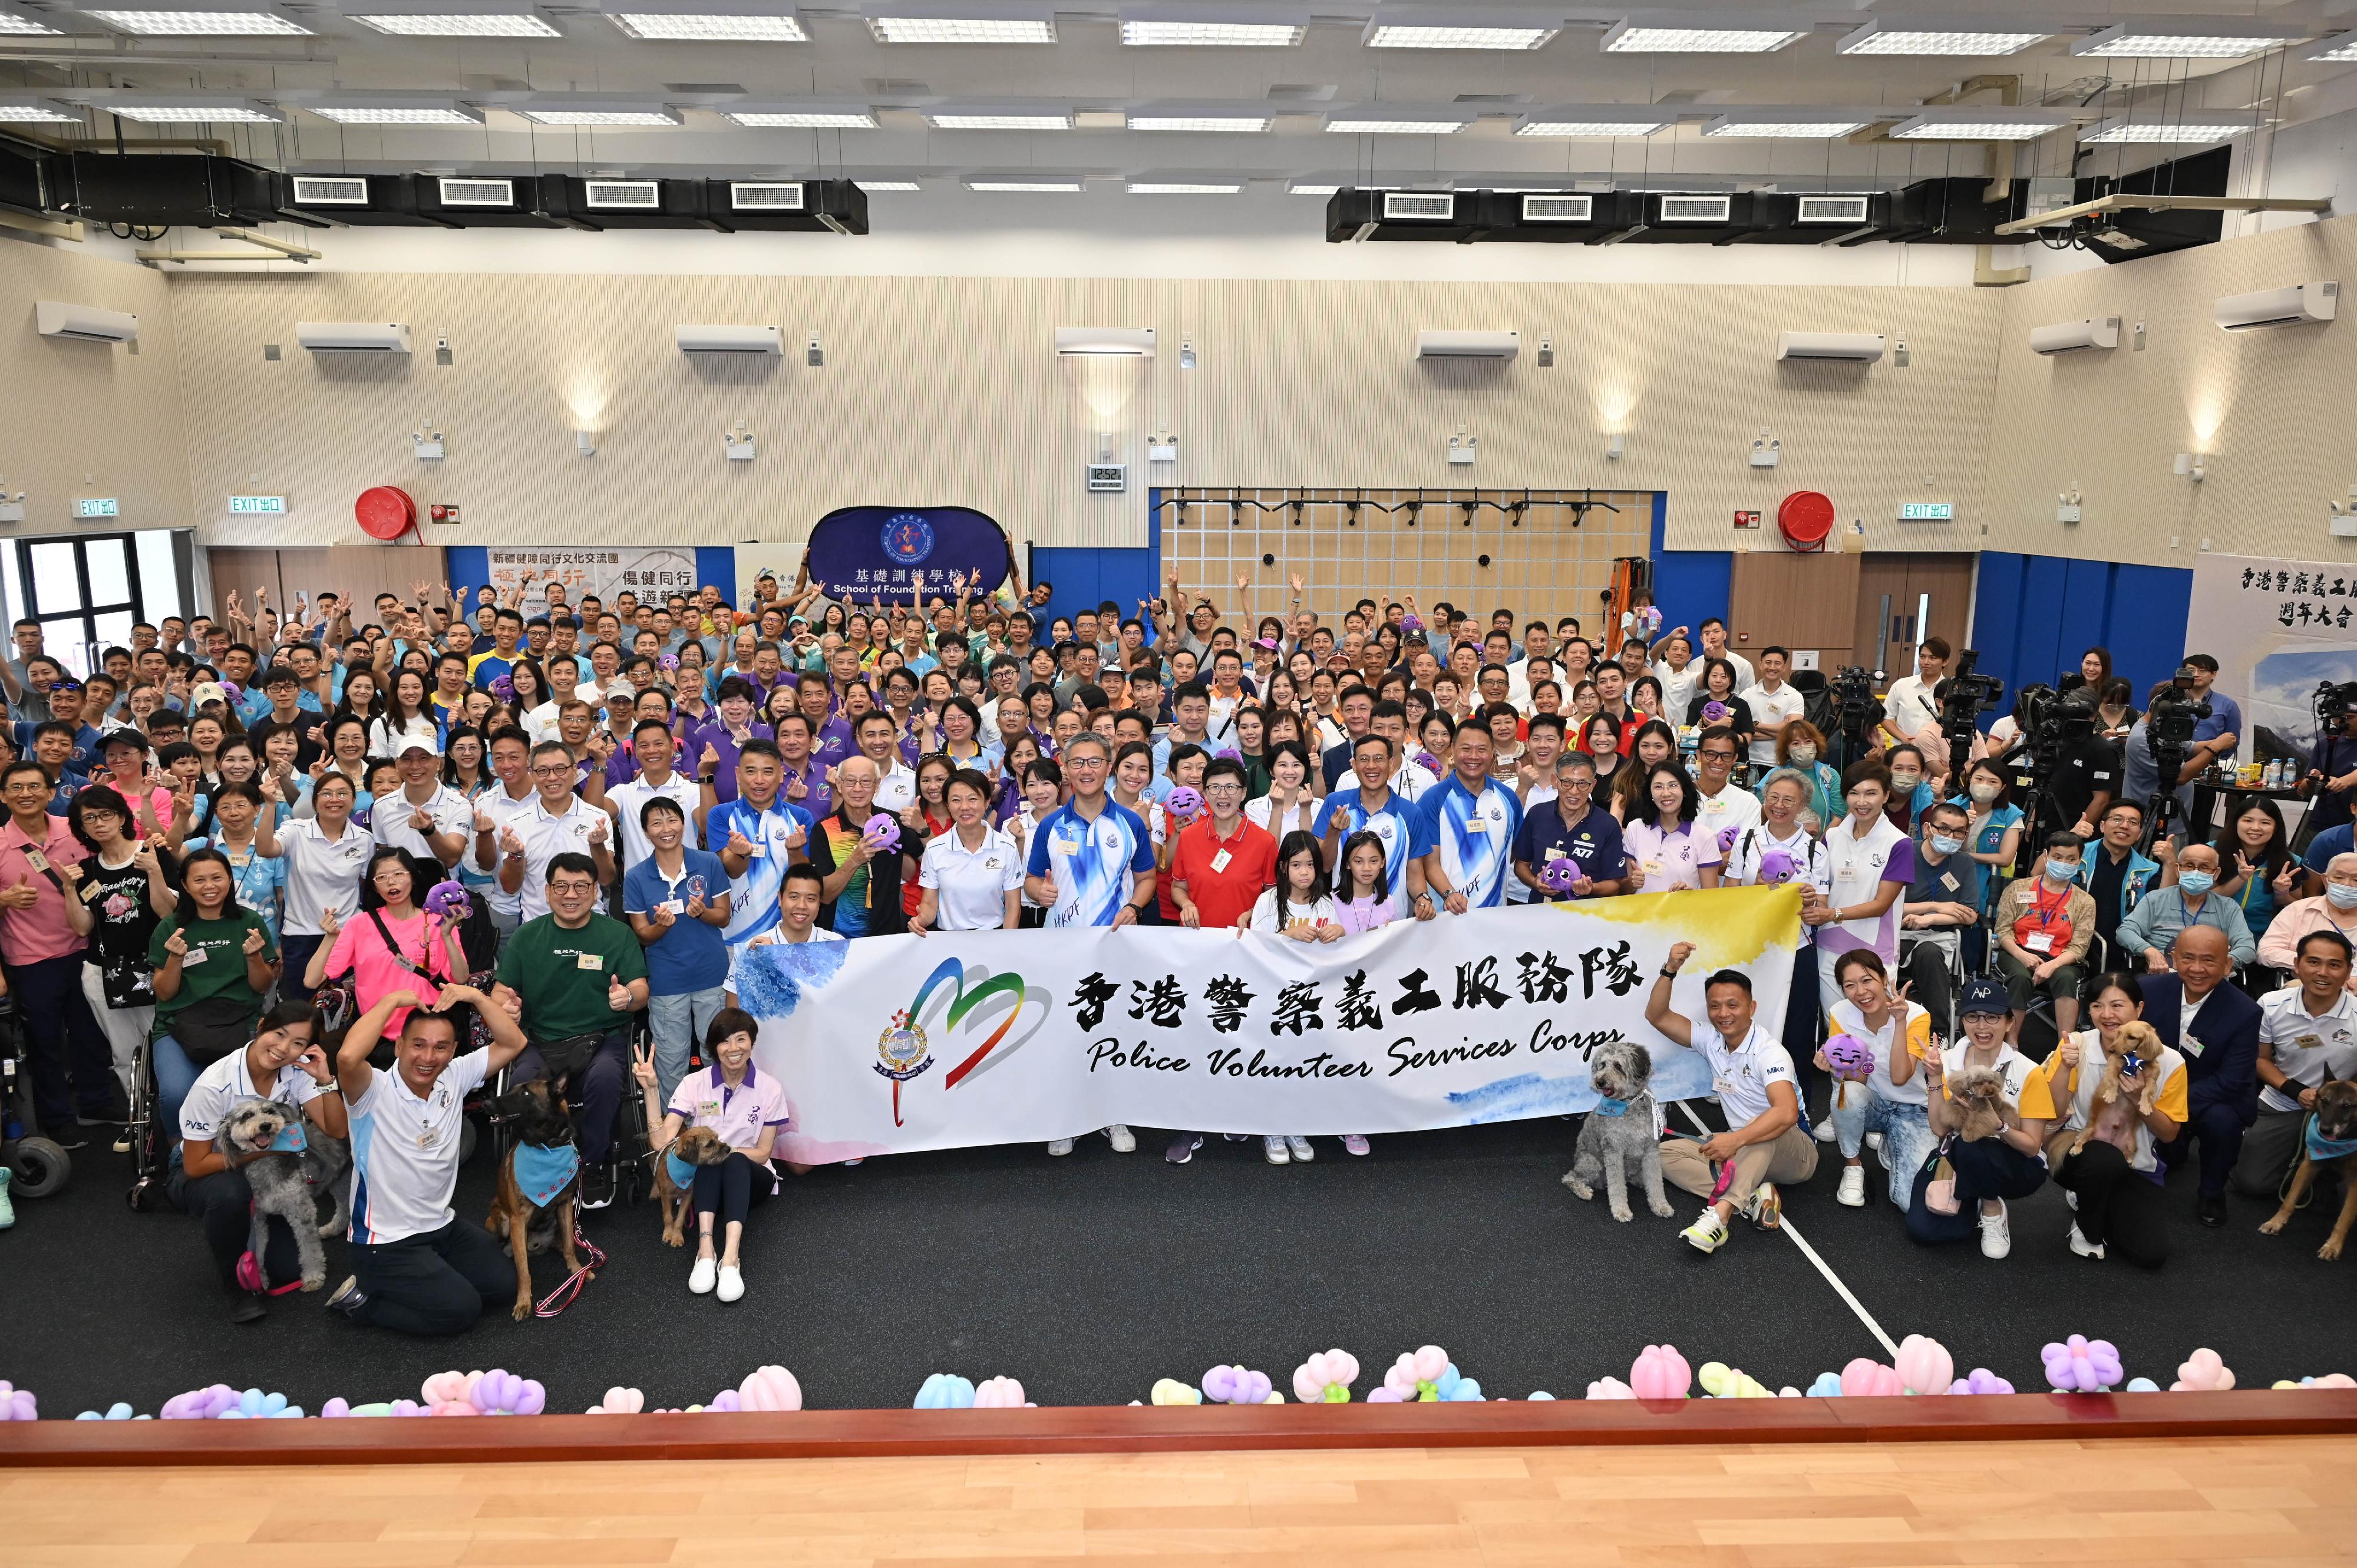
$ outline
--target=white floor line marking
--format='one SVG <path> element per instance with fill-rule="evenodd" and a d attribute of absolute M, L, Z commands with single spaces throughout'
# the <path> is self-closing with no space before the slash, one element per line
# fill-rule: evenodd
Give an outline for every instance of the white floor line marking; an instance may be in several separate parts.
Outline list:
<path fill-rule="evenodd" d="M 1899 1353 L 1899 1347 L 1824 1260 L 1803 1238 L 1792 1224 L 1787 1212 L 1780 1218 L 1779 1230 L 1785 1234 L 1895 1360 Z M 1706 1137 L 1712 1135 L 1684 1101 L 1674 1102 L 1676 1108 L 1692 1123 L 1698 1134 Z"/>

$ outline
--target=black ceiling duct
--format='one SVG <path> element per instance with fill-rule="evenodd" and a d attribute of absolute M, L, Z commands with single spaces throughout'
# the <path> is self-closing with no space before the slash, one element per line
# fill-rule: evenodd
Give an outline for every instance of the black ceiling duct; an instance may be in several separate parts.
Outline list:
<path fill-rule="evenodd" d="M 281 174 L 274 177 L 278 206 L 291 219 L 317 225 L 456 227 L 451 222 L 420 214 L 416 188 L 423 177 L 407 174 L 365 176 L 341 173 Z"/>
<path fill-rule="evenodd" d="M 0 205 L 32 213 L 64 210 L 70 199 L 72 178 L 70 156 L 9 138 L 0 136 Z"/>
<path fill-rule="evenodd" d="M 2073 232 L 2083 236 L 2089 252 L 2113 263 L 2214 242 L 2222 233 L 2223 214 L 2219 211 L 2130 209 L 2076 220 Z M 2083 203 L 2114 194 L 2216 197 L 2226 195 L 2231 149 L 2222 146 L 2115 178 L 2082 178 L 2076 182 L 2075 199 Z"/>
<path fill-rule="evenodd" d="M 725 231 L 831 231 L 853 236 L 869 233 L 866 193 L 852 180 L 733 179 L 715 177 L 704 181 L 704 220 L 711 226 Z"/>
<path fill-rule="evenodd" d="M 1625 236 L 1627 242 L 1731 244 L 1759 235 L 1770 227 L 1761 209 L 1761 199 L 1753 193 L 1643 192 L 1642 226 Z"/>
<path fill-rule="evenodd" d="M 709 229 L 720 227 L 705 218 L 707 183 L 698 179 L 661 179 L 646 177 L 557 176 L 544 184 L 549 211 L 585 230 L 631 229 Z"/>
<path fill-rule="evenodd" d="M 147 228 L 243 226 L 279 220 L 271 170 L 226 156 L 183 154 L 114 154 L 79 151 L 71 156 L 70 211 L 88 221 Z"/>
<path fill-rule="evenodd" d="M 1329 242 L 1346 242 L 1359 240 L 1458 242 L 1482 237 L 1481 191 L 1370 190 L 1342 188 L 1329 198 L 1327 212 L 1327 237 Z"/>
<path fill-rule="evenodd" d="M 1901 188 L 1891 199 L 1887 225 L 1881 231 L 1844 242 L 1855 244 L 1874 239 L 1912 242 L 1979 244 L 2008 242 L 1994 232 L 1997 225 L 2018 215 L 2017 206 L 2027 196 L 2028 181 L 2014 182 L 2014 198 L 1991 201 L 1987 195 L 1992 182 L 1985 177 L 1926 178 Z"/>
<path fill-rule="evenodd" d="M 1856 243 L 1879 236 L 1889 225 L 1893 197 L 1889 193 L 1762 193 L 1754 194 L 1754 212 L 1764 227 L 1738 242 L 1791 244 Z"/>
<path fill-rule="evenodd" d="M 581 224 L 565 216 L 562 191 L 550 192 L 565 177 L 554 175 L 419 175 L 414 177 L 415 209 L 419 216 L 451 227 L 582 228 Z"/>
<path fill-rule="evenodd" d="M 1576 243 L 1597 244 L 1636 227 L 1642 219 L 1643 199 L 1630 192 L 1517 192 L 1484 191 L 1458 194 L 1477 201 L 1478 238 L 1483 242 Z"/>

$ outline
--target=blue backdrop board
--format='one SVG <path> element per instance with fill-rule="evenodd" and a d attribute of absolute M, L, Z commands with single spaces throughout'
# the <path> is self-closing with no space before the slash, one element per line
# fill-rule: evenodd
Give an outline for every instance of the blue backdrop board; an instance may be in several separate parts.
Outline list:
<path fill-rule="evenodd" d="M 2007 681 L 2006 712 L 2010 710 L 2012 694 L 2023 684 L 2053 682 L 2073 671 L 2089 646 L 2108 650 L 2115 674 L 2130 682 L 2133 704 L 2141 709 L 2147 688 L 2172 674 L 2185 653 L 2192 581 L 2191 570 L 1983 551 L 1979 562 L 1971 644 L 1981 651 L 1980 669 Z"/>
<path fill-rule="evenodd" d="M 1664 549 L 1667 501 L 1665 490 L 1654 493 L 1651 549 L 1653 564 L 1653 604 L 1662 610 L 1664 628 L 1681 624 L 1697 628 L 1706 618 L 1727 617 L 1731 596 L 1732 552 L 1722 551 L 1671 551 Z"/>
<path fill-rule="evenodd" d="M 1148 542 L 1145 547 L 1030 547 L 1025 571 L 1027 584 L 1049 583 L 1052 591 L 1040 630 L 1044 640 L 1047 621 L 1059 615 L 1069 617 L 1082 609 L 1093 610 L 1106 599 L 1120 605 L 1124 618 L 1137 617 L 1136 602 L 1160 593 L 1160 488 L 1151 488 L 1147 493 Z"/>
<path fill-rule="evenodd" d="M 826 513 L 812 529 L 808 544 L 811 580 L 825 584 L 831 593 L 864 601 L 873 596 L 903 596 L 920 585 L 925 596 L 950 596 L 950 579 L 957 574 L 979 575 L 969 588 L 978 596 L 1006 581 L 1010 548 L 1006 534 L 996 521 L 976 510 L 954 506 L 856 506 Z"/>

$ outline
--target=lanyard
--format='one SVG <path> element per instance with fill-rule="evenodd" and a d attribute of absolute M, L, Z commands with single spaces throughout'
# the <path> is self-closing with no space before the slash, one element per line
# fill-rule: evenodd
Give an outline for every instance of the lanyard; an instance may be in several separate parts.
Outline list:
<path fill-rule="evenodd" d="M 2062 913 L 2067 905 L 2069 891 L 2066 887 L 2057 897 L 2053 905 L 2050 907 L 2042 901 L 2040 894 L 2032 892 L 2032 911 L 2036 916 L 2041 929 L 2049 925 Z"/>

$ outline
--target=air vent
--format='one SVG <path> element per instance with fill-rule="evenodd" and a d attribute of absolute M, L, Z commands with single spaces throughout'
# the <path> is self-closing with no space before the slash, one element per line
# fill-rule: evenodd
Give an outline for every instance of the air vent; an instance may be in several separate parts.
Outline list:
<path fill-rule="evenodd" d="M 1724 223 L 1730 220 L 1732 198 L 1727 195 L 1664 195 L 1659 199 L 1658 220 L 1664 223 Z"/>
<path fill-rule="evenodd" d="M 730 186 L 731 207 L 738 210 L 802 210 L 805 205 L 803 185 L 799 182 L 732 182 Z"/>
<path fill-rule="evenodd" d="M 1555 222 L 1586 223 L 1592 220 L 1593 197 L 1588 195 L 1525 195 L 1523 199 L 1522 217 L 1525 222 Z"/>
<path fill-rule="evenodd" d="M 366 178 L 356 177 L 293 177 L 293 187 L 296 201 L 300 206 L 365 206 L 369 200 Z"/>
<path fill-rule="evenodd" d="M 445 207 L 510 208 L 515 205 L 513 180 L 506 179 L 487 179 L 443 177 L 438 180 L 439 199 Z"/>
<path fill-rule="evenodd" d="M 1802 224 L 1825 224 L 1855 226 L 1867 221 L 1869 198 L 1864 195 L 1844 196 L 1804 196 L 1799 197 L 1796 221 Z"/>
<path fill-rule="evenodd" d="M 1383 199 L 1383 219 L 1386 221 L 1402 220 L 1450 221 L 1454 217 L 1454 197 L 1448 193 L 1385 192 Z"/>
<path fill-rule="evenodd" d="M 661 207 L 659 182 L 652 180 L 592 180 L 585 182 L 585 204 L 591 209 L 655 210 Z"/>

